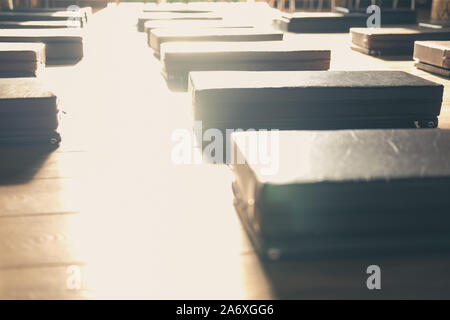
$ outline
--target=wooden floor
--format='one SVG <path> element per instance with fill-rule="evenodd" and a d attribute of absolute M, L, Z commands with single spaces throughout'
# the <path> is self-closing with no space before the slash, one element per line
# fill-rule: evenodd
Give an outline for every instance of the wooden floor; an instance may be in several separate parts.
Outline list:
<path fill-rule="evenodd" d="M 44 151 L 34 148 L 0 148 L 0 298 L 8 299 L 21 298 L 183 298 L 265 299 L 276 298 L 385 298 L 450 297 L 450 254 L 427 254 L 387 257 L 337 257 L 266 263 L 258 259 L 241 226 L 232 205 L 231 172 L 227 167 L 215 165 L 174 165 L 170 158 L 172 146 L 171 135 L 176 128 L 190 128 L 191 99 L 187 93 L 170 93 L 160 75 L 160 64 L 146 44 L 145 35 L 137 32 L 134 25 L 136 18 L 131 9 L 121 5 L 119 9 L 106 9 L 96 14 L 89 25 L 85 59 L 76 66 L 51 68 L 42 76 L 54 89 L 66 113 L 61 126 L 62 144 L 56 151 Z M 324 35 L 289 35 L 287 39 L 333 48 L 332 70 L 368 70 L 381 69 L 404 70 L 446 85 L 445 100 L 440 123 L 441 128 L 450 128 L 450 81 L 414 69 L 413 61 L 386 61 L 350 51 L 348 34 Z M 374 292 L 366 289 L 366 267 L 377 263 L 382 269 L 382 290 Z M 81 287 L 77 286 L 80 271 Z"/>

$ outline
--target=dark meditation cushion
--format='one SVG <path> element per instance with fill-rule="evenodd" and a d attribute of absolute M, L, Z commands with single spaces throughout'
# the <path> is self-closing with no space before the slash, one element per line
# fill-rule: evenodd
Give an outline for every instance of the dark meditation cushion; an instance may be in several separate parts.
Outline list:
<path fill-rule="evenodd" d="M 0 143 L 12 143 L 33 142 L 57 144 L 60 140 L 59 134 L 56 131 L 58 124 L 58 114 L 57 97 L 50 91 L 45 86 L 38 78 L 0 78 Z"/>
<path fill-rule="evenodd" d="M 450 246 L 450 223 L 448 190 L 450 190 L 450 131 L 440 130 L 385 129 L 379 130 L 304 131 L 290 131 L 266 132 L 264 139 L 259 132 L 234 133 L 231 138 L 238 153 L 232 167 L 236 177 L 233 187 L 235 198 L 235 206 L 243 224 L 258 252 L 264 257 L 273 259 L 293 255 L 329 256 L 340 252 L 350 256 L 352 252 L 375 253 L 430 252 L 434 250 L 448 250 Z M 261 140 L 264 146 L 263 157 L 259 156 L 261 152 Z"/>

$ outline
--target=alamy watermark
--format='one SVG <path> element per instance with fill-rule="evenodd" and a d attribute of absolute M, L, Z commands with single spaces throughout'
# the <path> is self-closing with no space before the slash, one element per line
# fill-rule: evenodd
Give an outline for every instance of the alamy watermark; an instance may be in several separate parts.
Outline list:
<path fill-rule="evenodd" d="M 203 131 L 203 125 L 201 121 L 195 121 L 193 130 L 181 128 L 175 130 L 170 137 L 174 145 L 171 151 L 171 159 L 174 164 L 201 164 L 207 162 L 213 163 L 234 164 L 242 164 L 247 163 L 260 166 L 262 175 L 273 175 L 277 173 L 279 168 L 279 131 L 276 129 L 269 130 L 265 129 L 253 130 L 255 129 L 230 129 L 222 130 L 214 128 L 209 128 Z M 247 134 L 238 134 L 243 132 Z"/>
<path fill-rule="evenodd" d="M 66 288 L 69 290 L 80 290 L 82 286 L 82 278 L 81 269 L 79 266 L 75 265 L 70 265 L 66 270 L 66 274 L 68 275 L 66 279 Z"/>
<path fill-rule="evenodd" d="M 71 5 L 66 8 L 66 11 L 73 13 L 73 15 L 69 16 L 67 20 L 67 26 L 72 28 L 76 28 L 81 27 L 81 13 L 82 15 L 81 9 L 79 6 L 75 5 Z"/>
<path fill-rule="evenodd" d="M 371 14 L 370 15 L 367 19 L 366 24 L 368 28 L 380 28 L 381 26 L 381 9 L 379 6 L 375 5 L 371 5 L 367 7 L 366 12 L 367 14 Z"/>
<path fill-rule="evenodd" d="M 370 275 L 367 279 L 366 281 L 366 285 L 369 290 L 381 290 L 381 268 L 377 265 L 371 265 L 367 267 L 366 273 Z"/>

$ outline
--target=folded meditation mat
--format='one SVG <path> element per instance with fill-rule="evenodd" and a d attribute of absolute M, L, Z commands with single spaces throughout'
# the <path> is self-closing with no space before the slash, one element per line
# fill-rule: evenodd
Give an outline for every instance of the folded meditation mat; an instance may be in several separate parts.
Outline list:
<path fill-rule="evenodd" d="M 387 8 L 381 7 L 380 16 L 381 20 L 380 22 L 382 26 L 385 25 L 411 24 L 415 24 L 417 21 L 417 10 L 412 10 L 408 8 Z M 367 7 L 361 8 L 353 8 L 351 9 L 343 7 L 336 6 L 333 11 L 345 14 L 358 13 L 366 14 L 367 18 L 374 13 L 366 13 Z"/>
<path fill-rule="evenodd" d="M 83 33 L 82 29 L 76 28 L 69 28 L 65 29 L 8 29 L 0 30 L 0 42 L 35 42 L 44 43 L 46 46 L 46 58 L 47 64 L 53 64 L 72 63 L 80 60 L 83 56 Z"/>
<path fill-rule="evenodd" d="M 48 11 L 38 11 L 38 12 L 29 10 L 31 11 L 0 11 L 0 21 L 48 21 L 66 21 L 70 19 L 78 21 L 83 25 L 86 21 L 84 12 L 78 11 L 54 11 L 56 12 Z"/>
<path fill-rule="evenodd" d="M 201 3 L 162 3 L 158 4 L 152 3 L 145 3 L 142 9 L 143 12 L 162 13 L 168 12 L 175 13 L 205 13 L 212 12 L 214 8 L 211 4 Z"/>
<path fill-rule="evenodd" d="M 205 41 L 237 41 L 241 42 L 246 41 L 276 41 L 283 40 L 283 33 L 279 31 L 274 31 L 256 28 L 206 28 L 202 29 L 190 29 L 186 30 L 168 29 L 155 29 L 150 32 L 150 46 L 154 49 L 156 57 L 160 55 L 160 47 L 162 43 L 169 42 L 182 42 Z"/>
<path fill-rule="evenodd" d="M 266 41 L 256 42 L 169 42 L 161 44 L 161 59 L 163 67 L 162 73 L 171 89 L 186 90 L 188 82 L 188 73 L 194 71 L 233 70 L 263 71 L 280 70 L 329 70 L 331 50 L 314 50 L 299 44 L 282 41 Z"/>
<path fill-rule="evenodd" d="M 144 13 L 206 13 L 214 12 L 219 13 L 232 13 L 237 12 L 242 13 L 244 10 L 250 13 L 259 14 L 263 10 L 271 10 L 267 4 L 258 2 L 253 3 L 245 2 L 190 2 L 188 3 L 161 3 L 157 4 L 153 3 L 147 3 L 142 6 L 141 9 Z"/>
<path fill-rule="evenodd" d="M 48 90 L 38 78 L 0 78 L 0 143 L 35 143 L 58 144 L 60 140 L 60 137 L 56 130 L 58 126 L 58 113 L 57 98 L 52 92 Z"/>
<path fill-rule="evenodd" d="M 340 12 L 297 12 L 290 14 L 284 13 L 281 17 L 274 19 L 274 25 L 282 30 L 286 31 L 302 33 L 325 33 L 348 32 L 351 27 L 366 27 L 368 18 L 372 15 L 366 13 L 365 10 L 345 10 L 345 8 L 338 11 Z M 382 9 L 381 14 L 381 25 L 388 25 L 411 24 L 416 23 L 416 12 L 409 10 L 392 10 Z"/>
<path fill-rule="evenodd" d="M 45 45 L 41 43 L 0 43 L 0 77 L 33 77 L 37 76 L 38 71 L 45 66 Z"/>
<path fill-rule="evenodd" d="M 79 20 L 66 20 L 68 21 L 60 20 L 54 21 L 0 21 L 0 29 L 33 29 L 56 28 L 79 28 L 83 26 Z"/>
<path fill-rule="evenodd" d="M 333 12 L 297 12 L 290 14 L 283 14 L 282 17 L 274 19 L 273 23 L 278 28 L 284 31 L 303 33 L 326 33 L 347 32 L 352 27 L 365 26 L 366 24 L 367 16 L 362 13 L 352 13 L 348 14 Z"/>
<path fill-rule="evenodd" d="M 420 40 L 450 40 L 450 28 L 433 25 L 420 24 L 418 25 L 409 25 L 400 27 L 364 28 L 352 28 L 350 31 L 353 45 L 351 49 L 370 55 L 407 55 L 412 56 L 414 48 L 414 42 Z"/>
<path fill-rule="evenodd" d="M 416 41 L 414 48 L 414 58 L 416 61 L 416 67 L 420 69 L 441 75 L 441 76 L 450 77 L 450 41 Z"/>
<path fill-rule="evenodd" d="M 305 130 L 326 129 L 391 128 L 433 128 L 437 126 L 443 97 L 443 86 L 402 71 L 216 71 L 190 72 L 189 87 L 191 91 L 194 110 L 194 119 L 202 122 L 203 128 L 232 129 L 301 129 Z"/>
<path fill-rule="evenodd" d="M 225 22 L 221 20 L 208 20 L 204 21 L 198 20 L 157 20 L 153 21 L 147 21 L 144 25 L 144 29 L 147 36 L 147 40 L 150 47 L 150 34 L 153 29 L 167 28 L 172 29 L 182 30 L 191 29 L 214 28 L 253 28 L 254 26 L 247 24 L 240 24 Z"/>
<path fill-rule="evenodd" d="M 93 14 L 92 7 L 87 6 L 87 7 L 74 8 L 73 10 L 68 10 L 69 7 L 62 7 L 40 8 L 18 8 L 14 9 L 14 12 L 48 12 L 52 13 L 59 12 L 80 12 L 82 15 L 82 17 L 87 23 Z"/>
<path fill-rule="evenodd" d="M 162 12 L 164 13 L 143 13 L 139 15 L 138 20 L 137 27 L 139 32 L 144 32 L 145 30 L 144 26 L 146 21 L 156 21 L 163 20 L 161 21 L 169 20 L 167 21 L 174 20 L 197 20 L 201 21 L 216 20 L 222 20 L 222 16 L 212 13 L 178 13 L 166 12 L 168 13 Z"/>
<path fill-rule="evenodd" d="M 235 208 L 255 248 L 264 258 L 275 259 L 292 256 L 308 256 L 327 257 L 331 254 L 343 254 L 347 256 L 357 253 L 368 254 L 442 252 L 450 249 L 450 223 L 448 191 L 450 187 L 450 131 L 438 130 L 385 129 L 380 130 L 303 131 L 253 132 L 232 133 L 233 147 L 238 151 L 232 167 L 235 177 L 233 187 Z"/>

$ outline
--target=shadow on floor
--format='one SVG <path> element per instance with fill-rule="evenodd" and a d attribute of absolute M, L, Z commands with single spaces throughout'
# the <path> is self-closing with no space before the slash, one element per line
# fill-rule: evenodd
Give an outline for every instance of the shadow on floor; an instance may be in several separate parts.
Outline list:
<path fill-rule="evenodd" d="M 432 253 L 428 254 L 381 256 L 313 258 L 279 261 L 260 261 L 277 299 L 450 299 L 450 277 L 447 276 L 450 269 L 450 257 L 449 253 L 443 254 Z M 372 265 L 380 266 L 380 279 L 381 289 L 368 289 L 367 282 L 372 273 L 368 273 L 367 268 Z"/>
<path fill-rule="evenodd" d="M 43 165 L 50 154 L 56 150 L 57 146 L 47 145 L 2 145 L 0 148 L 0 185 L 11 185 L 25 183 L 31 180 Z"/>

